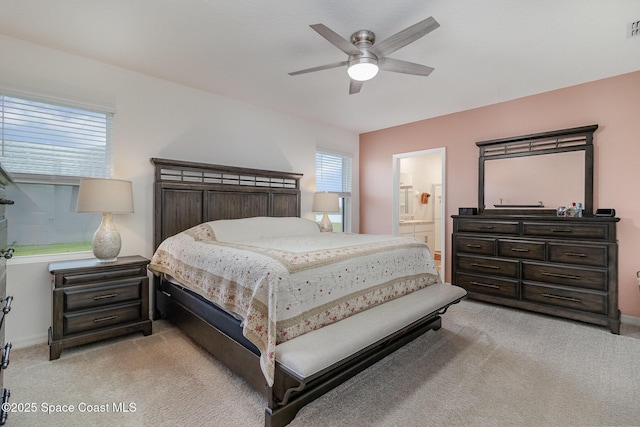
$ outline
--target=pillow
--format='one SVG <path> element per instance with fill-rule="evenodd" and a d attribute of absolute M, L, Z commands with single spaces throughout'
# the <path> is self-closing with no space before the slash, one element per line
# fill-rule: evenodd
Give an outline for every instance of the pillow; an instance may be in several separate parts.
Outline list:
<path fill-rule="evenodd" d="M 228 220 L 218 220 L 207 223 L 215 233 L 216 240 L 226 242 L 239 242 L 264 237 L 276 237 L 297 236 L 319 234 L 320 230 L 318 224 L 314 221 L 307 219 L 295 217 L 253 217 L 249 218 Z"/>

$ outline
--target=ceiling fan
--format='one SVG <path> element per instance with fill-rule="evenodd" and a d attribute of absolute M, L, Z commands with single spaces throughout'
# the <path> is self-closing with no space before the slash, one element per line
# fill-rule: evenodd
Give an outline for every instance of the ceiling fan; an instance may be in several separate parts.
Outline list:
<path fill-rule="evenodd" d="M 364 82 L 374 77 L 379 69 L 387 71 L 423 76 L 427 76 L 435 69 L 427 66 L 386 57 L 390 54 L 415 41 L 439 27 L 439 23 L 431 16 L 395 34 L 375 45 L 375 34 L 368 30 L 361 30 L 352 34 L 350 42 L 323 24 L 315 24 L 309 26 L 335 46 L 348 55 L 348 60 L 288 73 L 292 76 L 339 67 L 347 65 L 347 69 L 350 79 L 349 95 L 360 92 Z"/>

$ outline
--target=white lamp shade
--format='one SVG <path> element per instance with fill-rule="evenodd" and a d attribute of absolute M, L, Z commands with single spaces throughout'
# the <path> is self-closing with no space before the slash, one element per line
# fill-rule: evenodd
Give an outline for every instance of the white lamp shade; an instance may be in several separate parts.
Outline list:
<path fill-rule="evenodd" d="M 107 212 L 114 213 L 134 213 L 132 185 L 130 181 L 110 179 L 87 178 L 81 180 L 78 195 L 76 211 L 84 213 L 97 212 L 103 213 Z"/>
<path fill-rule="evenodd" d="M 315 212 L 340 212 L 339 203 L 339 198 L 338 194 L 334 193 L 323 192 L 319 192 L 314 194 L 313 205 L 312 210 Z"/>

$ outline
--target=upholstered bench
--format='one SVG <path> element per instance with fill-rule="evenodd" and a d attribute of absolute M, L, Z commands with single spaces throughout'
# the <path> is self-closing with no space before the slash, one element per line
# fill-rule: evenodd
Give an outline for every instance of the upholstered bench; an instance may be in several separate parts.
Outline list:
<path fill-rule="evenodd" d="M 452 304 L 456 303 L 466 296 L 466 291 L 460 287 L 445 283 L 431 285 L 423 289 L 379 305 L 337 322 L 280 344 L 276 346 L 276 361 L 288 371 L 302 381 L 306 382 L 325 372 L 351 356 L 388 339 L 397 332 L 425 318 L 434 318 Z"/>

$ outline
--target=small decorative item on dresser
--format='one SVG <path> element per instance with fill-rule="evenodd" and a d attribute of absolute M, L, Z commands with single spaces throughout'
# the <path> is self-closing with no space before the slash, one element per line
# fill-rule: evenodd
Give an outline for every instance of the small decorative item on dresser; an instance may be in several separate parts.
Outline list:
<path fill-rule="evenodd" d="M 459 215 L 477 215 L 478 213 L 478 209 L 474 207 L 462 207 L 460 208 L 459 209 Z"/>
<path fill-rule="evenodd" d="M 50 360 L 59 359 L 62 349 L 139 331 L 146 335 L 152 334 L 152 324 L 149 318 L 149 282 L 147 271 L 148 259 L 140 256 L 128 256 L 111 263 L 102 263 L 94 259 L 54 262 L 49 264 L 49 272 L 53 275 L 52 322 L 49 332 Z"/>

